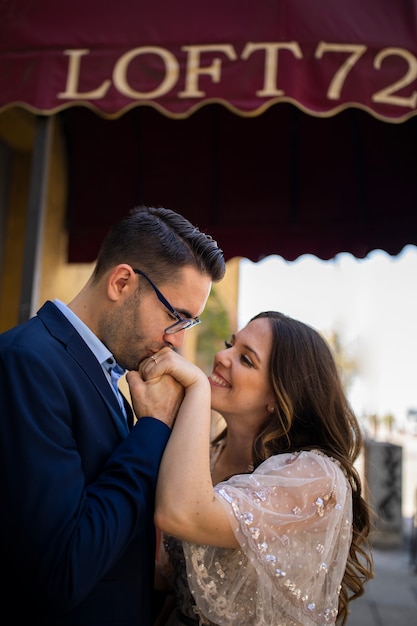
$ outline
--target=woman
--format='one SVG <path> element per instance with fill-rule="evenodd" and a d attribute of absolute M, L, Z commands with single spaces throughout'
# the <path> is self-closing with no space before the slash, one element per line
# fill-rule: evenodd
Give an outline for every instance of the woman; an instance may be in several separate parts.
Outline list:
<path fill-rule="evenodd" d="M 165 534 L 170 554 L 175 554 L 169 535 L 183 541 L 188 583 L 193 594 L 187 602 L 183 594 L 180 610 L 169 624 L 196 624 L 297 626 L 302 625 L 345 623 L 348 615 L 348 601 L 363 594 L 364 582 L 373 575 L 371 558 L 364 548 L 370 528 L 370 511 L 361 494 L 361 482 L 354 465 L 362 447 L 360 428 L 346 398 L 331 351 L 320 335 L 308 326 L 277 312 L 264 312 L 254 317 L 215 357 L 213 372 L 209 379 L 197 368 L 166 347 L 144 363 L 141 372 L 143 379 L 158 386 L 157 376 L 170 373 L 185 387 L 185 395 L 164 455 L 158 478 L 155 521 Z M 223 415 L 227 428 L 213 444 L 210 461 L 210 406 Z"/>

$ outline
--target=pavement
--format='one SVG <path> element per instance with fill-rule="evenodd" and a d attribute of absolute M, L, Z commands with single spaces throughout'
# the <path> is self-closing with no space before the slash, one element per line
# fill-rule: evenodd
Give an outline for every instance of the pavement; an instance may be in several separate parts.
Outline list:
<path fill-rule="evenodd" d="M 411 538 L 406 536 L 403 543 L 397 547 L 373 547 L 373 553 L 375 573 L 375 578 L 367 582 L 364 595 L 350 603 L 350 615 L 347 622 L 347 626 L 417 626 L 417 560 L 415 556 L 411 556 L 410 546 Z"/>

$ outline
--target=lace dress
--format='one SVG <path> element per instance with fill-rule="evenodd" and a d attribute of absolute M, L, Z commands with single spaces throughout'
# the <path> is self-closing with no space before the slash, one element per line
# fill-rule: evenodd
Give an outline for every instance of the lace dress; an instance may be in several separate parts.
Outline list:
<path fill-rule="evenodd" d="M 251 474 L 237 475 L 215 486 L 215 494 L 229 515 L 234 533 L 240 544 L 240 549 L 229 549 L 183 543 L 186 573 L 183 558 L 174 563 L 182 591 L 176 596 L 181 612 L 191 618 L 197 610 L 200 617 L 200 624 L 216 624 L 222 626 L 306 626 L 334 624 L 337 616 L 338 598 L 352 536 L 352 505 L 351 488 L 344 473 L 337 462 L 316 451 L 304 451 L 296 453 L 276 455 L 264 462 Z M 170 557 L 174 554 L 173 544 L 166 538 Z M 193 594 L 183 588 L 188 584 Z M 184 572 L 179 575 L 180 566 Z"/>

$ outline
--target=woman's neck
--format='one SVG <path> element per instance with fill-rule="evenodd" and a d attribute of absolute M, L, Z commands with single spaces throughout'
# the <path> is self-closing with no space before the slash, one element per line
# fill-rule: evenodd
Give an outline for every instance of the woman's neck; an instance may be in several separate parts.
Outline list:
<path fill-rule="evenodd" d="M 212 469 L 212 479 L 214 485 L 229 478 L 233 475 L 247 473 L 253 471 L 252 460 L 252 440 L 238 438 L 234 437 L 228 432 L 226 438 L 226 440 Z"/>

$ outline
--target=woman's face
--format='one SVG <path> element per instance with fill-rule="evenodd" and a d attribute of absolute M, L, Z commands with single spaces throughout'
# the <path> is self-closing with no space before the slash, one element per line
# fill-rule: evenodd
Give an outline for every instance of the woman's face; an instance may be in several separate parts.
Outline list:
<path fill-rule="evenodd" d="M 225 349 L 216 354 L 213 373 L 209 378 L 211 386 L 212 400 L 212 408 L 221 413 L 230 425 L 230 416 L 236 416 L 236 420 L 256 427 L 263 422 L 269 413 L 268 407 L 276 404 L 274 395 L 269 380 L 269 364 L 271 351 L 272 333 L 269 321 L 265 317 L 250 322 L 247 326 L 235 334 L 227 344 Z"/>

